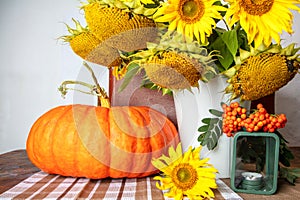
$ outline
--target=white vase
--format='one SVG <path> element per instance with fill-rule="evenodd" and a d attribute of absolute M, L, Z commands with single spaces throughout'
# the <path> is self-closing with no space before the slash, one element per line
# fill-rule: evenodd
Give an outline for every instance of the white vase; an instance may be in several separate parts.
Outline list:
<path fill-rule="evenodd" d="M 178 92 L 174 92 L 174 100 L 176 112 L 178 127 L 183 150 L 185 152 L 190 146 L 195 147 L 199 146 L 198 138 L 200 134 L 197 129 L 204 124 L 200 121 L 204 118 L 216 117 L 209 113 L 209 109 L 214 109 L 222 111 L 221 102 L 228 103 L 230 95 L 224 94 L 224 90 L 228 84 L 226 81 L 228 79 L 218 76 L 207 83 L 199 82 L 199 88 L 192 88 L 192 92 L 185 90 Z M 202 148 L 201 155 L 202 158 L 210 158 L 209 163 L 214 165 L 214 166 L 219 172 L 217 175 L 218 178 L 228 178 L 230 177 L 232 142 L 232 138 L 227 137 L 224 133 L 219 139 L 217 147 L 213 150 L 208 150 L 206 146 Z M 244 102 L 243 106 L 249 107 L 251 102 Z"/>

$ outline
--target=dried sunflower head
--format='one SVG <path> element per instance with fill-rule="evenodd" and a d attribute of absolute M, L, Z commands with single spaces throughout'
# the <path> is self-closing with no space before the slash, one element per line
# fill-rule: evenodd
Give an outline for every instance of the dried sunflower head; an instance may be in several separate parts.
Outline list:
<path fill-rule="evenodd" d="M 175 51 L 167 51 L 156 55 L 141 66 L 145 69 L 148 78 L 154 83 L 160 87 L 164 88 L 175 89 L 175 90 L 180 89 L 184 89 L 192 87 L 198 87 L 198 82 L 201 78 L 201 75 L 203 71 L 203 66 L 196 60 L 187 56 L 186 54 L 174 52 Z"/>
<path fill-rule="evenodd" d="M 125 51 L 129 52 L 146 48 L 146 42 L 153 42 L 157 37 L 157 30 L 156 25 L 153 20 L 146 17 L 142 15 L 138 15 L 129 11 L 129 10 L 107 5 L 102 3 L 99 1 L 93 1 L 83 7 L 85 14 L 85 18 L 88 26 L 91 31 L 98 39 L 102 41 L 106 41 L 108 45 L 119 50 Z"/>
<path fill-rule="evenodd" d="M 214 77 L 217 73 L 213 60 L 214 53 L 208 54 L 206 49 L 200 45 L 195 41 L 188 40 L 184 41 L 182 39 L 182 35 L 178 34 L 172 35 L 163 35 L 159 44 L 153 43 L 147 43 L 147 50 L 140 51 L 129 56 L 131 60 L 129 64 L 135 63 L 145 70 L 146 74 L 146 79 L 149 79 L 152 83 L 159 88 L 175 90 L 189 89 L 192 87 L 198 87 L 198 80 L 207 81 Z"/>
<path fill-rule="evenodd" d="M 76 27 L 74 30 L 67 25 L 68 30 L 70 35 L 63 36 L 61 37 L 65 42 L 69 43 L 71 47 L 75 54 L 76 54 L 85 60 L 91 62 L 105 66 L 110 67 L 115 66 L 120 64 L 120 58 L 118 50 L 108 45 L 107 42 L 99 40 L 87 27 L 82 27 L 79 21 L 74 20 Z"/>
<path fill-rule="evenodd" d="M 239 97 L 243 100 L 256 100 L 273 93 L 278 90 L 282 87 L 286 85 L 295 76 L 298 71 L 300 67 L 300 60 L 296 54 L 299 49 L 294 49 L 294 43 L 285 48 L 281 48 L 281 46 L 277 45 L 265 50 L 262 52 L 246 52 L 242 53 L 240 63 L 224 73 L 226 75 L 231 79 L 228 80 L 229 86 L 225 90 L 226 93 L 232 93 L 232 99 Z"/>

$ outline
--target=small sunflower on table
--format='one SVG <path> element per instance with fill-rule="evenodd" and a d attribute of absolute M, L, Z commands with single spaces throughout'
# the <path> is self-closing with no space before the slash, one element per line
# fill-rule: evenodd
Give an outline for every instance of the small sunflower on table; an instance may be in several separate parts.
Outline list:
<path fill-rule="evenodd" d="M 300 67 L 299 48 L 295 48 L 295 44 L 291 44 L 286 47 L 280 45 L 282 31 L 292 34 L 293 15 L 291 11 L 300 12 L 300 0 L 230 0 L 224 1 L 212 0 L 89 0 L 82 7 L 87 25 L 83 27 L 78 21 L 74 20 L 76 27 L 72 28 L 67 25 L 70 35 L 61 37 L 69 43 L 75 53 L 87 61 L 111 68 L 115 77 L 124 80 L 119 90 L 123 90 L 137 73 L 144 71 L 145 75 L 142 85 L 146 87 L 162 90 L 163 94 L 170 93 L 198 86 L 199 81 L 207 82 L 218 75 L 228 76 L 228 86 L 224 91 L 231 94 L 231 99 L 239 98 L 243 100 L 256 100 L 273 93 L 288 83 L 297 73 Z M 185 195 L 192 199 L 200 199 L 214 197 L 212 189 L 217 187 L 215 180 L 216 169 L 207 163 L 207 159 L 200 160 L 199 155 L 201 147 L 194 149 L 189 149 L 184 155 L 179 145 L 176 150 L 170 148 L 169 157 L 164 156 L 153 161 L 154 165 L 163 172 L 163 176 L 155 178 L 162 183 L 157 185 L 161 190 L 169 189 L 167 195 L 179 200 Z"/>
<path fill-rule="evenodd" d="M 200 159 L 199 156 L 202 147 L 200 146 L 195 149 L 189 148 L 187 152 L 182 155 L 182 149 L 180 143 L 175 150 L 172 146 L 169 150 L 169 157 L 165 156 L 159 158 L 152 161 L 152 164 L 163 172 L 162 176 L 157 176 L 153 179 L 159 180 L 161 184 L 157 183 L 157 187 L 162 190 L 167 190 L 165 195 L 169 197 L 175 197 L 175 200 L 183 199 L 184 195 L 191 199 L 199 199 L 215 197 L 212 189 L 218 188 L 215 180 L 217 171 L 213 166 L 207 163 L 208 158 L 204 159 Z"/>

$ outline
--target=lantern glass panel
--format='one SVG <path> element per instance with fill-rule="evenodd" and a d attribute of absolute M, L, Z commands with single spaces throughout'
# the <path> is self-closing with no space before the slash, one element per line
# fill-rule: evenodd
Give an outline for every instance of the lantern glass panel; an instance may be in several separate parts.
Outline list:
<path fill-rule="evenodd" d="M 231 177 L 231 185 L 232 189 L 238 192 L 250 193 L 259 194 L 273 194 L 277 189 L 278 163 L 279 149 L 279 139 L 277 135 L 273 133 L 258 133 L 238 132 L 234 137 Z"/>

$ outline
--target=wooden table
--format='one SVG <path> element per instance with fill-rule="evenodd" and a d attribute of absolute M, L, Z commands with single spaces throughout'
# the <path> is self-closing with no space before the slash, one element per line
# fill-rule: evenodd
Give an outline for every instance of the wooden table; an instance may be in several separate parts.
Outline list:
<path fill-rule="evenodd" d="M 25 150 L 18 150 L 10 152 L 0 155 L 0 194 L 11 188 L 19 183 L 23 180 L 40 170 L 37 168 L 29 161 Z M 300 181 L 297 180 L 296 186 L 292 186 L 283 179 L 279 179 L 278 184 L 278 189 L 275 195 L 255 195 L 251 194 L 239 193 L 240 196 L 245 199 L 280 199 L 289 200 L 300 199 Z M 296 158 L 292 163 L 292 166 L 296 167 L 300 167 L 300 148 L 291 148 Z M 229 186 L 230 179 L 221 179 Z"/>

